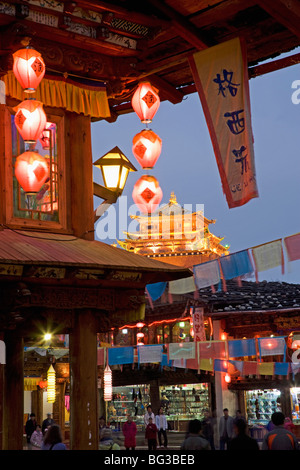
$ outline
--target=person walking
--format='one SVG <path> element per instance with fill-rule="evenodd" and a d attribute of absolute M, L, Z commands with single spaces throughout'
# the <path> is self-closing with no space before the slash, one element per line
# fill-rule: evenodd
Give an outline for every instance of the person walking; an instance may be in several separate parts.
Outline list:
<path fill-rule="evenodd" d="M 211 450 L 209 442 L 207 440 L 200 436 L 201 428 L 201 424 L 200 420 L 196 419 L 189 422 L 188 431 L 187 437 L 186 438 L 181 445 L 180 449 L 183 450 Z"/>
<path fill-rule="evenodd" d="M 300 450 L 299 444 L 297 439 L 295 435 L 290 431 L 284 427 L 285 415 L 281 412 L 274 412 L 271 417 L 271 420 L 274 426 L 274 428 L 264 436 L 262 446 L 262 450 Z"/>
<path fill-rule="evenodd" d="M 42 445 L 41 450 L 67 450 L 66 446 L 62 441 L 62 437 L 61 430 L 59 426 L 55 424 L 54 424 L 48 428 L 44 437 L 44 441 Z"/>
<path fill-rule="evenodd" d="M 232 417 L 230 416 L 227 408 L 223 408 L 223 415 L 220 420 L 219 425 L 220 446 L 220 450 L 225 450 L 225 445 L 227 449 L 228 448 L 228 444 L 230 441 L 234 436 L 234 432 L 233 427 L 234 421 Z"/>
<path fill-rule="evenodd" d="M 202 435 L 210 444 L 211 450 L 215 450 L 214 439 L 214 424 L 212 416 L 210 414 L 209 410 L 205 410 L 204 413 L 204 419 L 201 421 Z"/>
<path fill-rule="evenodd" d="M 43 441 L 43 436 L 42 432 L 41 427 L 40 425 L 37 425 L 36 428 L 31 437 L 30 442 L 31 443 L 33 447 L 40 448 L 41 448 Z"/>
<path fill-rule="evenodd" d="M 101 433 L 100 437 L 99 450 L 120 450 L 120 446 L 116 443 L 115 443 L 113 439 L 112 430 L 108 427 L 103 427 Z"/>
<path fill-rule="evenodd" d="M 149 423 L 149 419 L 151 416 L 152 420 L 153 424 L 155 421 L 155 416 L 152 410 L 152 409 L 151 405 L 148 405 L 147 408 L 147 412 L 145 413 L 144 420 L 144 422 L 146 428 Z"/>
<path fill-rule="evenodd" d="M 125 438 L 124 441 L 124 445 L 127 451 L 128 450 L 135 450 L 136 444 L 136 437 L 137 429 L 136 424 L 133 420 L 132 416 L 128 414 L 127 420 L 124 424 L 122 430 L 123 434 Z"/>
<path fill-rule="evenodd" d="M 247 424 L 245 419 L 241 418 L 234 421 L 234 431 L 236 436 L 228 442 L 228 450 L 260 450 L 257 441 L 253 438 L 246 434 L 247 428 Z"/>
<path fill-rule="evenodd" d="M 30 444 L 30 440 L 33 433 L 36 430 L 37 424 L 36 418 L 34 413 L 31 413 L 30 416 L 25 425 L 25 431 L 26 435 L 27 443 Z"/>
<path fill-rule="evenodd" d="M 51 425 L 55 424 L 54 420 L 51 417 L 51 413 L 47 413 L 47 417 L 42 423 L 42 432 L 44 436 L 46 431 Z"/>
<path fill-rule="evenodd" d="M 167 420 L 162 407 L 160 407 L 158 411 L 158 415 L 156 415 L 155 419 L 155 423 L 158 430 L 158 438 L 159 446 L 162 447 L 167 448 L 168 442 L 167 435 L 167 431 L 168 427 Z M 164 443 L 162 446 L 162 435 L 164 439 Z"/>
<path fill-rule="evenodd" d="M 145 439 L 147 439 L 148 443 L 148 450 L 156 450 L 157 446 L 157 428 L 156 424 L 152 422 L 152 418 L 150 416 L 149 421 L 149 422 L 146 428 L 145 433 Z"/>

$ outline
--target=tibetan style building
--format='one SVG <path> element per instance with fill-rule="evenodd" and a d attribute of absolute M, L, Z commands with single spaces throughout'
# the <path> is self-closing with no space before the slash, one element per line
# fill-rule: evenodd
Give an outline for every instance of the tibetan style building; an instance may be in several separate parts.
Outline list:
<path fill-rule="evenodd" d="M 292 52 L 300 43 L 299 25 L 300 12 L 297 0 L 216 0 L 206 1 L 186 0 L 104 1 L 82 0 L 75 1 L 0 0 L 0 154 L 0 450 L 19 450 L 23 448 L 24 423 L 32 410 L 40 420 L 45 417 L 45 382 L 51 365 L 56 371 L 56 398 L 47 405 L 65 432 L 65 410 L 71 413 L 68 427 L 70 450 L 97 450 L 99 442 L 99 395 L 103 394 L 103 362 L 99 364 L 97 347 L 103 336 L 109 345 L 136 344 L 137 334 L 148 335 L 148 341 L 163 344 L 168 338 L 174 341 L 192 337 L 189 318 L 189 306 L 204 299 L 204 292 L 197 301 L 192 295 L 177 297 L 165 305 L 162 298 L 145 307 L 145 290 L 147 285 L 190 277 L 187 267 L 222 256 L 228 252 L 221 239 L 211 234 L 208 227 L 212 222 L 197 212 L 186 214 L 173 197 L 164 210 L 171 224 L 168 235 L 159 227 L 163 214 L 156 213 L 151 221 L 140 218 L 140 234 L 128 234 L 122 250 L 94 240 L 95 224 L 100 214 L 94 206 L 94 197 L 115 202 L 120 193 L 111 194 L 109 185 L 104 188 L 93 181 L 93 163 L 99 157 L 92 152 L 91 126 L 94 121 L 106 121 L 112 124 L 120 116 L 133 112 L 132 98 L 141 81 L 148 80 L 159 92 L 160 100 L 179 105 L 187 95 L 198 91 L 190 60 L 196 53 L 241 37 L 247 50 L 247 59 L 243 69 L 250 79 L 300 62 L 300 55 Z M 215 409 L 222 392 L 212 373 L 204 370 L 163 368 L 157 363 L 138 368 L 135 360 L 122 366 L 116 361 L 113 370 L 113 384 L 128 388 L 117 391 L 107 411 L 119 425 L 128 411 L 135 410 L 141 420 L 141 399 L 158 406 L 163 395 L 165 404 L 173 418 L 172 426 L 177 429 L 192 416 L 197 415 L 205 408 Z M 20 131 L 25 124 L 29 92 L 46 114 L 36 137 L 23 138 Z M 250 320 L 241 310 L 221 312 L 215 322 L 214 335 L 218 336 L 229 317 Z M 23 77 L 41 79 L 36 86 L 23 85 L 14 67 L 15 56 L 18 61 L 28 59 Z M 180 241 L 174 236 L 184 231 L 179 220 L 189 214 L 190 224 Z M 50 330 L 61 339 L 46 346 L 42 336 Z M 213 312 L 213 302 L 203 306 L 207 322 Z M 256 311 L 255 317 L 258 323 L 267 317 Z M 204 225 L 199 233 L 193 225 L 200 221 Z M 231 333 L 236 329 L 231 320 L 227 326 Z M 26 113 L 18 113 L 24 100 Z M 283 323 L 291 321 L 285 310 Z M 267 401 L 277 401 L 273 394 Z M 70 340 L 66 347 L 64 337 Z"/>
<path fill-rule="evenodd" d="M 119 241 L 119 245 L 126 250 L 132 252 L 179 266 L 190 268 L 194 265 L 217 258 L 228 253 L 228 245 L 224 246 L 220 243 L 223 239 L 216 236 L 210 232 L 209 225 L 216 222 L 205 217 L 202 210 L 196 211 L 191 211 L 177 203 L 176 195 L 172 192 L 169 202 L 161 207 L 156 211 L 149 215 L 132 216 L 139 225 L 139 231 L 133 233 L 127 232 L 125 241 Z"/>

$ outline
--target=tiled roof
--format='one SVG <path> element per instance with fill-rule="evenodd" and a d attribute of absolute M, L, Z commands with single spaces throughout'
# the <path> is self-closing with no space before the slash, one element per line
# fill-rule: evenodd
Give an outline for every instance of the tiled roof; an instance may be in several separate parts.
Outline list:
<path fill-rule="evenodd" d="M 269 310 L 277 309 L 300 308 L 300 284 L 291 284 L 283 282 L 269 282 L 265 281 L 259 282 L 243 281 L 240 287 L 236 280 L 226 281 L 227 292 L 223 290 L 212 292 L 212 288 L 207 288 L 199 290 L 199 301 L 204 305 L 208 305 L 212 308 L 214 312 L 246 311 Z"/>

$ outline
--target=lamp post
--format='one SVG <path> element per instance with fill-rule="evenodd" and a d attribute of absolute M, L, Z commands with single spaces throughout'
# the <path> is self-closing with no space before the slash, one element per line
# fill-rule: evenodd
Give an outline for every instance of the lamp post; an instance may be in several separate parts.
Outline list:
<path fill-rule="evenodd" d="M 94 166 L 100 168 L 103 176 L 104 186 L 102 186 L 94 182 L 93 185 L 93 191 L 94 195 L 105 200 L 97 208 L 94 213 L 95 222 L 101 217 L 109 205 L 115 203 L 122 193 L 127 180 L 128 175 L 130 171 L 137 171 L 135 167 L 131 163 L 121 150 L 116 146 L 104 155 L 94 162 Z"/>

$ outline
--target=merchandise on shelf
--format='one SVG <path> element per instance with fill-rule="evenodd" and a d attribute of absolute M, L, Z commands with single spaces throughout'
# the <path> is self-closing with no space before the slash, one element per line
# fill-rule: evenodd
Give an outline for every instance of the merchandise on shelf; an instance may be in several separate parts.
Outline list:
<path fill-rule="evenodd" d="M 124 424 L 127 420 L 128 413 L 135 417 L 134 418 L 138 430 L 143 430 L 144 426 L 144 416 L 147 406 L 150 402 L 149 389 L 149 385 L 132 385 L 134 386 L 113 387 L 113 397 L 112 401 L 109 401 L 107 405 L 107 422 L 109 422 L 112 429 L 121 429 L 123 422 Z"/>
<path fill-rule="evenodd" d="M 254 390 L 245 392 L 246 406 L 248 422 L 249 425 L 261 425 L 266 426 L 269 422 L 273 413 L 277 411 L 281 411 L 281 405 L 280 401 L 281 391 L 274 389 L 267 390 Z"/>
<path fill-rule="evenodd" d="M 169 421 L 175 420 L 178 421 L 194 419 L 203 419 L 205 410 L 209 408 L 209 399 L 208 384 L 205 383 L 201 384 L 195 384 L 160 387 L 161 402 L 168 420 Z"/>
<path fill-rule="evenodd" d="M 292 418 L 293 424 L 298 425 L 300 425 L 300 413 L 299 409 L 300 403 L 300 387 L 290 388 L 291 405 L 292 413 Z"/>

